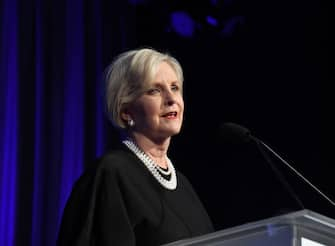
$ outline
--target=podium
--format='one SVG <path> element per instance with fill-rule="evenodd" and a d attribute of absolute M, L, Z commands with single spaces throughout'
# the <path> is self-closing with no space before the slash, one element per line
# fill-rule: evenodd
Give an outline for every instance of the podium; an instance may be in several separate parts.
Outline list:
<path fill-rule="evenodd" d="M 163 245 L 166 246 L 239 246 L 335 246 L 335 220 L 307 209 L 270 218 L 226 229 L 212 233 L 188 239 L 178 241 Z"/>

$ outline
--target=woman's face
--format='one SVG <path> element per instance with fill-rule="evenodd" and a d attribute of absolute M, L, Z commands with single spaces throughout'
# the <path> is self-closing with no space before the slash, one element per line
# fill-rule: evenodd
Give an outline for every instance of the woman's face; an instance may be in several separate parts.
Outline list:
<path fill-rule="evenodd" d="M 181 82 L 177 80 L 177 75 L 169 64 L 163 61 L 157 68 L 157 72 L 152 82 L 149 82 L 148 89 L 136 100 L 131 104 L 127 111 L 127 116 L 134 120 L 135 125 L 132 129 L 133 131 L 141 134 L 153 140 L 163 140 L 179 133 L 182 125 L 184 108 L 184 103 L 182 93 Z"/>

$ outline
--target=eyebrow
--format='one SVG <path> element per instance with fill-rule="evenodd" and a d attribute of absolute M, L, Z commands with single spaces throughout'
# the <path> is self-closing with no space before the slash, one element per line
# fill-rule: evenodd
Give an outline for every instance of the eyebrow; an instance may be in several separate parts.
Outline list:
<path fill-rule="evenodd" d="M 151 84 L 155 86 L 157 85 L 161 85 L 164 84 L 164 81 L 155 81 Z M 169 82 L 169 84 L 180 84 L 182 83 L 178 80 L 174 80 L 174 81 Z"/>

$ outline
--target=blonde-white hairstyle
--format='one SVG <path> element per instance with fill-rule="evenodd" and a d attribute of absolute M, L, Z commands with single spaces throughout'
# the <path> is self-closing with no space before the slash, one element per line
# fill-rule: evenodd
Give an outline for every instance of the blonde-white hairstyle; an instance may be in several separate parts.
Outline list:
<path fill-rule="evenodd" d="M 126 122 L 121 118 L 121 114 L 127 104 L 130 104 L 140 96 L 146 88 L 147 84 L 153 80 L 157 70 L 158 65 L 162 62 L 165 62 L 169 64 L 175 72 L 182 88 L 183 80 L 183 72 L 180 63 L 168 53 L 163 53 L 151 48 L 142 48 L 125 52 L 118 55 L 114 61 L 106 68 L 104 80 L 105 82 L 105 89 L 106 111 L 110 120 L 115 127 L 123 129 L 127 127 Z"/>

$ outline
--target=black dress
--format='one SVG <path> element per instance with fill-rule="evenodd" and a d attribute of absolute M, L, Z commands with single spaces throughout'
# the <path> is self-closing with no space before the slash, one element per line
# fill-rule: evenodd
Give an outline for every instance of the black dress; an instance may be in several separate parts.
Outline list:
<path fill-rule="evenodd" d="M 95 167 L 87 170 L 74 185 L 72 192 L 64 210 L 63 216 L 57 242 L 57 246 L 128 246 L 132 245 L 155 246 L 208 233 L 213 232 L 212 224 L 204 208 L 189 182 L 181 173 L 177 171 L 177 189 L 169 190 L 160 185 L 134 153 L 133 153 L 124 146 L 119 149 L 110 152 L 104 156 L 96 163 Z"/>

